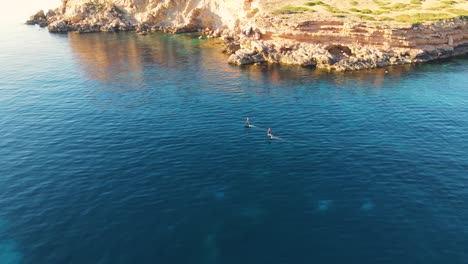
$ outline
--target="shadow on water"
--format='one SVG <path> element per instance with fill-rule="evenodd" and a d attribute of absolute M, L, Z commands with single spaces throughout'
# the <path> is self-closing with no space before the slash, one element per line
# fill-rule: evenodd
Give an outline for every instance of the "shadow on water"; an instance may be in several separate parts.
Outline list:
<path fill-rule="evenodd" d="M 283 83 L 293 85 L 300 83 L 310 83 L 311 80 L 330 83 L 336 86 L 344 86 L 352 82 L 357 86 L 371 86 L 377 88 L 384 88 L 386 79 L 394 81 L 400 80 L 413 74 L 418 74 L 431 73 L 435 71 L 440 71 L 440 67 L 448 67 L 462 63 L 461 59 L 454 59 L 442 62 L 433 62 L 425 64 L 411 65 L 400 65 L 366 70 L 343 72 L 332 72 L 325 70 L 306 68 L 300 66 L 274 65 L 265 64 L 261 65 L 250 65 L 241 67 L 242 71 L 252 80 L 260 82 Z"/>

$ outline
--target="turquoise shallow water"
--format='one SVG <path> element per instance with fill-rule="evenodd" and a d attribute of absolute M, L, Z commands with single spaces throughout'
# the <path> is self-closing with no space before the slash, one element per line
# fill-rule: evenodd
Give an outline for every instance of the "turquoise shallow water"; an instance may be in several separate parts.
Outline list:
<path fill-rule="evenodd" d="M 208 43 L 190 35 L 82 34 L 52 35 L 35 27 L 17 26 L 3 33 L 0 47 L 0 263 L 358 263 L 468 263 L 468 151 L 468 60 L 464 58 L 412 67 L 401 67 L 348 74 L 327 74 L 297 67 L 257 66 L 239 68 L 225 64 L 226 57 Z M 268 126 L 278 138 L 271 141 L 265 136 Z M 247 115 L 256 128 L 245 129 L 243 125 Z"/>

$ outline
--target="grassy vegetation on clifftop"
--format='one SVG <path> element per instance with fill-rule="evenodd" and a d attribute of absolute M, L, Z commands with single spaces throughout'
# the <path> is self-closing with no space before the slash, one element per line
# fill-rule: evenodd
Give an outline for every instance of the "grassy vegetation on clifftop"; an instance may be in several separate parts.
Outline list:
<path fill-rule="evenodd" d="M 342 20 L 378 24 L 400 24 L 429 23 L 434 21 L 459 17 L 468 17 L 468 0 L 367 0 L 318 0 L 314 1 L 294 0 L 274 0 L 272 1 L 262 0 L 264 6 L 274 14 L 286 15 L 284 18 L 292 20 L 334 20 L 338 19 Z"/>

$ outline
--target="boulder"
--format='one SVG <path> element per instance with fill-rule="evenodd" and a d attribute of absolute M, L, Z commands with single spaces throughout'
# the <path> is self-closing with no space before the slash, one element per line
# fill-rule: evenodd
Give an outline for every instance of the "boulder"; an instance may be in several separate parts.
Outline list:
<path fill-rule="evenodd" d="M 306 67 L 311 67 L 316 65 L 317 64 L 314 58 L 306 53 L 305 54 L 303 50 L 294 50 L 294 51 L 283 54 L 280 58 L 279 62 L 283 63 L 284 64 L 294 64 Z"/>
<path fill-rule="evenodd" d="M 61 33 L 71 31 L 71 29 L 68 24 L 64 21 L 63 20 L 59 20 L 54 22 L 50 24 L 49 23 L 48 30 L 51 32 Z"/>
<path fill-rule="evenodd" d="M 73 24 L 76 24 L 82 21 L 83 19 L 84 21 L 84 15 L 81 13 L 77 13 L 70 18 L 70 22 Z"/>
<path fill-rule="evenodd" d="M 227 43 L 225 49 L 224 47 L 223 53 L 229 54 L 229 55 L 233 54 L 240 49 L 240 44 L 241 43 L 232 41 L 232 42 Z"/>
<path fill-rule="evenodd" d="M 46 14 L 46 18 L 49 19 L 49 18 L 57 15 L 55 11 L 49 9 L 47 13 Z"/>
<path fill-rule="evenodd" d="M 32 20 L 33 20 L 37 21 L 42 19 L 46 19 L 46 16 L 43 10 L 38 11 L 35 15 L 34 15 L 29 18 Z"/>
<path fill-rule="evenodd" d="M 41 10 L 37 12 L 37 13 L 30 17 L 30 19 L 26 21 L 26 24 L 29 25 L 33 25 L 38 24 L 42 27 L 47 26 L 47 20 L 46 15 L 45 15 L 43 10 Z"/>
<path fill-rule="evenodd" d="M 247 65 L 266 62 L 266 60 L 263 55 L 253 50 L 248 50 L 243 49 L 239 50 L 230 56 L 228 60 L 229 63 L 239 65 Z"/>
<path fill-rule="evenodd" d="M 148 25 L 144 23 L 139 23 L 141 24 L 138 24 L 136 28 L 136 32 L 141 33 L 149 31 L 149 27 Z"/>
<path fill-rule="evenodd" d="M 38 23 L 39 26 L 42 27 L 46 27 L 48 24 L 47 20 L 40 20 Z"/>

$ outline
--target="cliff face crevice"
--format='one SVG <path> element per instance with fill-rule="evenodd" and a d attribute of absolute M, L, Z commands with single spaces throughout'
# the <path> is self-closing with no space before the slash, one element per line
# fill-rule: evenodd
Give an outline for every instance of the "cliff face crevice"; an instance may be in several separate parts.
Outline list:
<path fill-rule="evenodd" d="M 446 28 L 442 25 L 436 28 L 432 26 L 413 28 L 403 28 L 395 29 L 389 28 L 347 24 L 340 22 L 309 22 L 306 26 L 302 25 L 285 27 L 278 29 L 264 28 L 265 33 L 278 38 L 295 40 L 303 42 L 323 44 L 337 42 L 348 44 L 372 45 L 378 47 L 387 48 L 391 47 L 404 48 L 419 48 L 429 46 L 437 46 L 442 45 L 457 46 L 466 43 L 468 38 L 468 28 L 467 23 L 463 20 L 454 20 L 447 23 Z"/>
<path fill-rule="evenodd" d="M 263 23 L 254 30 L 260 32 L 262 37 L 246 34 L 245 40 L 241 42 L 240 49 L 229 58 L 230 62 L 236 64 L 260 63 L 264 62 L 290 64 L 297 64 L 339 71 L 356 70 L 402 64 L 416 63 L 459 55 L 468 54 L 468 24 L 466 20 L 460 19 L 453 19 L 432 24 L 398 28 L 346 23 L 339 21 L 308 21 L 293 25 L 287 23 L 289 22 L 271 19 L 263 19 L 269 23 Z"/>
<path fill-rule="evenodd" d="M 308 20 L 296 22 L 280 18 L 264 10 L 263 1 L 255 0 L 134 0 L 63 0 L 62 6 L 46 13 L 40 11 L 26 23 L 47 26 L 51 32 L 66 32 L 70 31 L 87 32 L 134 30 L 144 33 L 148 31 L 182 32 L 193 31 L 202 31 L 207 37 L 222 37 L 226 42 L 225 52 L 230 54 L 228 62 L 241 65 L 266 62 L 271 63 L 296 64 L 334 70 L 355 70 L 400 64 L 415 63 L 468 53 L 468 22 L 462 19 L 454 19 L 438 22 L 428 25 L 417 25 L 401 27 L 355 23 L 333 20 Z"/>

